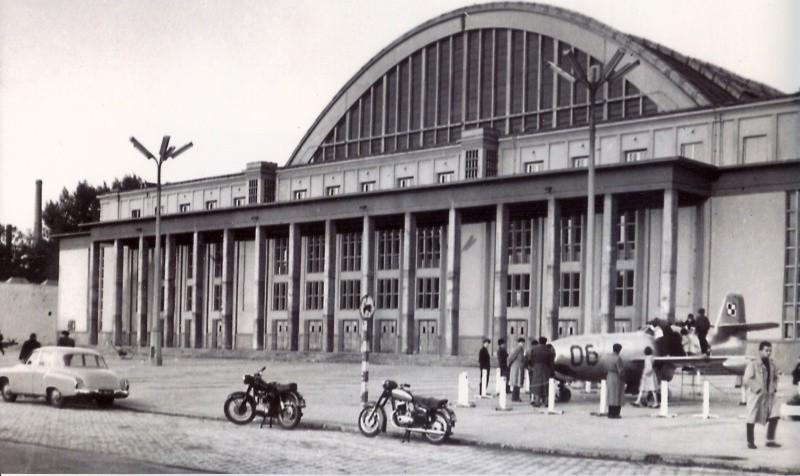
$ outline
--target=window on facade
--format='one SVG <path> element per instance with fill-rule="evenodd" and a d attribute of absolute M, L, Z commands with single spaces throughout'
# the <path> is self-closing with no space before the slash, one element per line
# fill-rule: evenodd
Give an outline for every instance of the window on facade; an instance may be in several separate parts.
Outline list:
<path fill-rule="evenodd" d="M 437 309 L 439 306 L 439 278 L 417 278 L 417 291 L 416 295 L 417 299 L 417 309 Z"/>
<path fill-rule="evenodd" d="M 305 309 L 310 310 L 318 310 L 323 308 L 324 302 L 324 281 L 306 281 L 306 304 Z"/>
<path fill-rule="evenodd" d="M 159 310 L 162 312 L 166 311 L 165 310 L 166 297 L 165 286 L 162 285 L 161 288 L 160 299 L 160 303 Z"/>
<path fill-rule="evenodd" d="M 571 273 L 561 273 L 561 285 L 560 292 L 561 296 L 560 303 L 561 307 L 580 307 L 580 273 L 573 272 Z"/>
<path fill-rule="evenodd" d="M 786 192 L 786 239 L 783 306 L 782 332 L 784 339 L 797 339 L 800 332 L 800 264 L 798 256 L 800 255 L 800 245 L 798 245 L 798 222 L 800 222 L 800 190 Z"/>
<path fill-rule="evenodd" d="M 634 292 L 634 270 L 618 270 L 616 273 L 616 306 L 626 307 L 633 306 Z"/>
<path fill-rule="evenodd" d="M 234 197 L 233 200 L 233 206 L 236 207 L 240 207 L 245 205 L 245 197 Z"/>
<path fill-rule="evenodd" d="M 646 149 L 638 149 L 636 150 L 630 150 L 624 152 L 624 162 L 636 162 L 641 161 L 645 159 Z"/>
<path fill-rule="evenodd" d="M 544 170 L 544 165 L 543 161 L 534 161 L 530 162 L 526 162 L 525 165 L 525 172 L 528 173 L 532 173 L 539 172 Z"/>
<path fill-rule="evenodd" d="M 192 245 L 187 248 L 186 258 L 187 274 L 187 278 L 193 278 L 194 268 L 194 250 Z"/>
<path fill-rule="evenodd" d="M 439 267 L 441 255 L 441 227 L 435 226 L 429 227 L 421 227 L 417 229 L 417 268 L 435 268 Z"/>
<path fill-rule="evenodd" d="M 324 235 L 312 235 L 307 237 L 306 260 L 306 271 L 309 273 L 316 273 L 323 272 L 324 268 L 324 259 L 325 255 L 324 244 Z"/>
<path fill-rule="evenodd" d="M 469 179 L 472 178 L 477 178 L 479 170 L 478 150 L 467 150 L 465 154 L 465 178 Z"/>
<path fill-rule="evenodd" d="M 187 311 L 191 311 L 193 307 L 193 287 L 191 286 L 186 286 L 186 290 L 185 297 L 186 295 L 185 306 L 185 310 Z"/>
<path fill-rule="evenodd" d="M 437 178 L 438 183 L 442 184 L 447 183 L 453 182 L 454 172 L 441 172 L 443 173 L 438 173 Z"/>
<path fill-rule="evenodd" d="M 295 190 L 293 193 L 293 199 L 296 200 L 301 200 L 306 198 L 307 196 L 307 190 L 303 189 L 304 190 Z"/>
<path fill-rule="evenodd" d="M 572 262 L 581 260 L 582 227 L 581 220 L 581 216 L 578 215 L 574 216 L 562 217 L 561 222 L 561 262 Z"/>
<path fill-rule="evenodd" d="M 370 192 L 374 190 L 375 188 L 375 182 L 373 181 L 368 181 L 366 182 L 361 182 L 360 187 L 361 192 Z"/>
<path fill-rule="evenodd" d="M 507 274 L 506 306 L 510 308 L 525 308 L 530 307 L 530 274 Z"/>
<path fill-rule="evenodd" d="M 377 279 L 376 307 L 379 309 L 397 309 L 399 306 L 399 279 L 393 278 L 388 279 Z"/>
<path fill-rule="evenodd" d="M 398 188 L 404 188 L 411 187 L 413 184 L 414 177 L 403 177 L 397 179 L 397 184 Z"/>
<path fill-rule="evenodd" d="M 378 236 L 377 243 L 378 247 L 377 252 L 377 264 L 378 270 L 386 270 L 399 269 L 400 265 L 400 256 L 401 230 L 397 229 L 391 230 L 382 230 L 378 231 Z"/>
<path fill-rule="evenodd" d="M 99 315 L 98 320 L 98 330 L 102 330 L 102 324 L 103 320 L 102 318 L 104 306 L 103 300 L 104 302 L 105 262 L 105 247 L 100 246 L 99 250 L 98 271 L 98 311 Z"/>
<path fill-rule="evenodd" d="M 222 300 L 221 285 L 215 284 L 213 287 L 213 291 L 212 296 L 213 298 L 212 309 L 216 311 L 221 310 Z"/>
<path fill-rule="evenodd" d="M 288 283 L 286 282 L 273 282 L 272 303 L 272 310 L 280 311 L 284 311 L 287 309 L 287 305 Z"/>
<path fill-rule="evenodd" d="M 222 277 L 223 259 L 221 245 L 222 244 L 216 243 L 211 245 L 212 251 L 212 255 L 211 253 L 213 263 L 214 277 Z"/>
<path fill-rule="evenodd" d="M 349 310 L 358 309 L 360 301 L 361 287 L 361 280 L 342 280 L 340 283 L 340 300 L 339 305 L 340 309 L 344 309 Z"/>
<path fill-rule="evenodd" d="M 275 201 L 275 184 L 274 180 L 264 180 L 262 188 L 262 203 L 269 203 Z"/>
<path fill-rule="evenodd" d="M 703 144 L 700 142 L 693 143 L 682 144 L 680 148 L 680 156 L 691 159 L 699 159 L 702 152 L 702 148 Z"/>
<path fill-rule="evenodd" d="M 158 210 L 160 209 L 162 215 L 163 215 L 165 210 L 163 205 L 160 207 L 154 207 L 153 209 L 153 213 L 154 217 L 156 215 Z"/>
<path fill-rule="evenodd" d="M 361 260 L 362 234 L 357 232 L 343 234 L 341 241 L 341 271 L 345 272 L 354 271 L 359 271 L 361 268 Z"/>
<path fill-rule="evenodd" d="M 139 209 L 131 209 L 131 218 L 137 218 L 141 217 L 141 210 Z"/>
<path fill-rule="evenodd" d="M 532 242 L 532 226 L 530 220 L 511 220 L 509 223 L 509 230 L 507 250 L 509 264 L 521 264 L 530 262 Z"/>
<path fill-rule="evenodd" d="M 179 210 L 182 214 L 183 213 L 190 211 L 190 204 L 186 203 L 184 203 L 179 205 Z"/>
<path fill-rule="evenodd" d="M 620 213 L 618 226 L 619 228 L 619 233 L 617 247 L 617 260 L 635 260 L 636 222 L 636 214 L 632 211 L 628 211 Z"/>
<path fill-rule="evenodd" d="M 288 274 L 288 263 L 289 259 L 288 254 L 289 249 L 288 238 L 277 238 L 274 242 L 274 275 L 283 275 Z"/>
<path fill-rule="evenodd" d="M 498 166 L 497 167 L 498 158 L 497 151 L 492 150 L 488 150 L 484 152 L 486 157 L 485 164 L 485 177 L 493 177 L 497 176 L 497 172 Z"/>
<path fill-rule="evenodd" d="M 580 168 L 587 167 L 588 165 L 588 156 L 578 156 L 580 157 L 576 157 L 572 158 L 572 168 Z"/>
<path fill-rule="evenodd" d="M 326 189 L 326 196 L 335 196 L 340 194 L 341 190 L 341 186 L 337 185 L 335 186 L 328 186 Z"/>
<path fill-rule="evenodd" d="M 205 202 L 205 210 L 212 210 L 216 208 L 217 208 L 217 201 L 215 200 L 210 200 Z"/>
<path fill-rule="evenodd" d="M 252 204 L 257 203 L 258 199 L 258 179 L 249 179 L 248 182 L 248 203 Z"/>

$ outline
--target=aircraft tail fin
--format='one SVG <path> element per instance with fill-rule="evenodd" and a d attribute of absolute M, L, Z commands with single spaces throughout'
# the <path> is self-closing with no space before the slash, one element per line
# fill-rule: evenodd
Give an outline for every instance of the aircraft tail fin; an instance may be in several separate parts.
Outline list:
<path fill-rule="evenodd" d="M 756 330 L 756 328 L 746 324 L 744 299 L 742 295 L 730 293 L 726 297 L 721 307 L 715 324 L 712 333 L 715 334 L 712 339 L 717 342 L 726 341 L 732 337 L 745 342 L 748 330 Z"/>

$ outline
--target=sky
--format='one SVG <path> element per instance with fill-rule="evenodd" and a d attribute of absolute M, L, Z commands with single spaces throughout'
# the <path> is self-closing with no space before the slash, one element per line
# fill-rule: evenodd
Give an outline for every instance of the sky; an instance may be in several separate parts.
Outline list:
<path fill-rule="evenodd" d="M 29 232 L 33 227 L 36 179 L 43 179 L 43 201 L 56 201 L 63 188 L 73 191 L 80 180 L 97 186 L 132 173 L 155 183 L 156 163 L 146 160 L 128 141 L 132 135 L 156 153 L 163 135 L 171 135 L 171 145 L 195 144 L 193 148 L 162 167 L 163 181 L 170 182 L 243 171 L 248 162 L 269 161 L 284 165 L 310 126 L 341 87 L 372 57 L 395 39 L 431 18 L 481 1 L 465 0 L 0 0 L 0 222 Z M 800 35 L 794 27 L 800 22 L 800 1 L 786 0 L 540 0 L 587 15 L 620 31 L 651 39 L 688 56 L 699 58 L 788 93 L 800 91 Z"/>

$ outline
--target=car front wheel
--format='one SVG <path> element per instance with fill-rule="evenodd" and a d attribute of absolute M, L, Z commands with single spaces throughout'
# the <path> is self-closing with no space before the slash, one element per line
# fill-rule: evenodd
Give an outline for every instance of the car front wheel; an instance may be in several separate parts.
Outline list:
<path fill-rule="evenodd" d="M 2 396 L 4 401 L 7 402 L 12 403 L 16 401 L 17 397 L 17 395 L 9 390 L 9 385 L 10 384 L 6 383 L 2 385 Z"/>
<path fill-rule="evenodd" d="M 65 398 L 61 392 L 56 388 L 54 388 L 49 390 L 48 397 L 49 401 L 52 406 L 58 408 L 62 408 L 65 403 Z"/>

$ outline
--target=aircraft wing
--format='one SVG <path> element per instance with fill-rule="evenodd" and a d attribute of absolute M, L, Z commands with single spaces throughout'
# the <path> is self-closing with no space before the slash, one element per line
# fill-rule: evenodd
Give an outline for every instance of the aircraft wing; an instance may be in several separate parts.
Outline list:
<path fill-rule="evenodd" d="M 745 367 L 749 359 L 743 355 L 711 356 L 700 355 L 698 356 L 663 356 L 654 358 L 655 365 L 666 364 L 674 366 L 675 368 L 686 367 L 691 367 L 703 371 L 722 371 L 730 373 L 739 374 L 743 373 Z"/>

